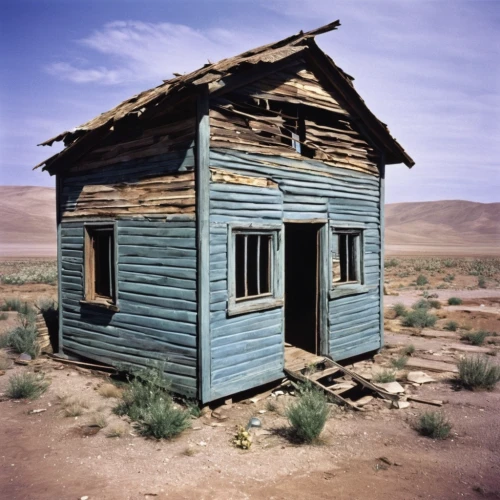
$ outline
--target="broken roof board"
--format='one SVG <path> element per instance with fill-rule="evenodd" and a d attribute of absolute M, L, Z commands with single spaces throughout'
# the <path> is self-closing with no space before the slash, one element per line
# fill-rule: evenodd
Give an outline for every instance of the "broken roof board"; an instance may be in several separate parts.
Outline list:
<path fill-rule="evenodd" d="M 49 146 L 58 141 L 64 141 L 66 148 L 61 152 L 40 163 L 35 168 L 42 166 L 52 174 L 60 160 L 71 158 L 70 153 L 78 143 L 85 151 L 107 134 L 113 127 L 115 123 L 127 117 L 134 116 L 142 120 L 150 118 L 168 106 L 174 106 L 182 96 L 207 86 L 210 94 L 221 94 L 236 85 L 233 81 L 237 77 L 237 85 L 243 85 L 250 79 L 258 78 L 262 72 L 256 71 L 256 66 L 271 73 L 279 63 L 287 61 L 299 55 L 305 55 L 333 86 L 346 107 L 361 119 L 368 133 L 386 151 L 386 163 L 391 164 L 404 162 L 408 167 L 414 166 L 414 162 L 395 139 L 390 134 L 388 129 L 368 108 L 352 85 L 352 78 L 335 65 L 331 58 L 321 51 L 314 41 L 314 36 L 336 29 L 340 25 L 339 20 L 317 29 L 295 35 L 274 43 L 253 49 L 237 56 L 206 65 L 198 70 L 166 81 L 157 87 L 140 93 L 124 101 L 112 109 L 70 131 L 66 131 L 40 144 Z M 251 70 L 245 72 L 246 67 Z"/>

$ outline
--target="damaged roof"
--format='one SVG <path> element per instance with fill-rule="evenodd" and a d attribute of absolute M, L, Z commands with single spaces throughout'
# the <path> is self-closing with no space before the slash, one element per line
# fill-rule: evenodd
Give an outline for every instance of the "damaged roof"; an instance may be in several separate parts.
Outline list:
<path fill-rule="evenodd" d="M 334 63 L 314 42 L 315 36 L 337 29 L 340 24 L 338 20 L 306 33 L 302 32 L 274 43 L 255 48 L 234 57 L 224 59 L 216 63 L 206 64 L 201 68 L 190 73 L 167 80 L 155 88 L 144 91 L 122 102 L 110 110 L 71 130 L 62 132 L 38 145 L 50 146 L 55 142 L 63 141 L 66 148 L 59 153 L 43 161 L 33 168 L 43 167 L 43 170 L 51 170 L 55 163 L 66 157 L 69 150 L 84 142 L 97 140 L 113 128 L 114 124 L 126 118 L 134 117 L 144 119 L 171 104 L 179 94 L 207 87 L 210 95 L 223 93 L 229 79 L 247 69 L 271 67 L 277 63 L 294 57 L 298 54 L 308 55 L 328 78 L 344 101 L 359 117 L 375 142 L 382 145 L 386 153 L 386 164 L 403 163 L 410 167 L 415 163 L 397 141 L 391 135 L 386 125 L 376 118 L 356 91 L 352 83 L 353 79 Z"/>

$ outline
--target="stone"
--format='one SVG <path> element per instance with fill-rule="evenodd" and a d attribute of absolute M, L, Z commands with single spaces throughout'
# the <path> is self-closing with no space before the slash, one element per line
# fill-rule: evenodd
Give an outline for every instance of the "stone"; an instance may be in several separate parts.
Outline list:
<path fill-rule="evenodd" d="M 211 410 L 209 406 L 206 406 L 202 408 L 200 412 L 200 416 L 206 416 L 210 417 L 211 415 Z"/>
<path fill-rule="evenodd" d="M 369 395 L 367 395 L 354 402 L 356 406 L 361 407 L 365 406 L 373 400 L 373 397 Z"/>
<path fill-rule="evenodd" d="M 397 382 L 389 382 L 385 383 L 374 383 L 375 386 L 380 388 L 391 394 L 395 394 L 404 393 L 404 390 L 402 386 Z"/>
<path fill-rule="evenodd" d="M 29 354 L 25 353 L 22 353 L 15 361 L 16 364 L 25 365 L 29 365 L 32 359 L 32 358 Z"/>
<path fill-rule="evenodd" d="M 410 403 L 406 401 L 392 401 L 392 406 L 390 407 L 397 409 L 405 409 L 409 407 L 410 405 Z"/>
<path fill-rule="evenodd" d="M 409 372 L 407 376 L 407 380 L 413 383 L 422 384 L 426 383 L 435 382 L 435 380 L 424 372 L 420 371 L 412 371 L 414 372 Z"/>

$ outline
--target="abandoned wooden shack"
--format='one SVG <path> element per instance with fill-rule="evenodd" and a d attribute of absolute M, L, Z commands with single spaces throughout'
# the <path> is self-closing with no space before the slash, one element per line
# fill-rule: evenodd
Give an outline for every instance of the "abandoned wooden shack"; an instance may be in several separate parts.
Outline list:
<path fill-rule="evenodd" d="M 135 96 L 74 130 L 64 132 L 42 144 L 64 141 L 65 149 L 38 165 L 56 177 L 57 197 L 59 292 L 59 351 L 116 365 L 145 366 L 153 360 L 161 361 L 175 391 L 207 402 L 281 378 L 284 372 L 285 344 L 340 360 L 379 349 L 383 343 L 383 214 L 385 165 L 401 163 L 412 166 L 413 162 L 383 124 L 369 110 L 348 76 L 315 44 L 314 37 L 338 27 L 338 21 L 313 31 L 298 34 L 175 78 Z"/>

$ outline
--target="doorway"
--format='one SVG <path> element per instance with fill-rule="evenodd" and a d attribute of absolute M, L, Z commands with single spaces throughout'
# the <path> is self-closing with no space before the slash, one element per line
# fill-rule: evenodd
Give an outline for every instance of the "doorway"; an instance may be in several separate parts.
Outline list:
<path fill-rule="evenodd" d="M 285 342 L 315 354 L 319 353 L 320 348 L 319 337 L 319 281 L 318 277 L 319 261 L 320 230 L 324 224 L 310 223 L 297 223 L 285 223 L 285 264 L 284 268 L 285 282 Z"/>

